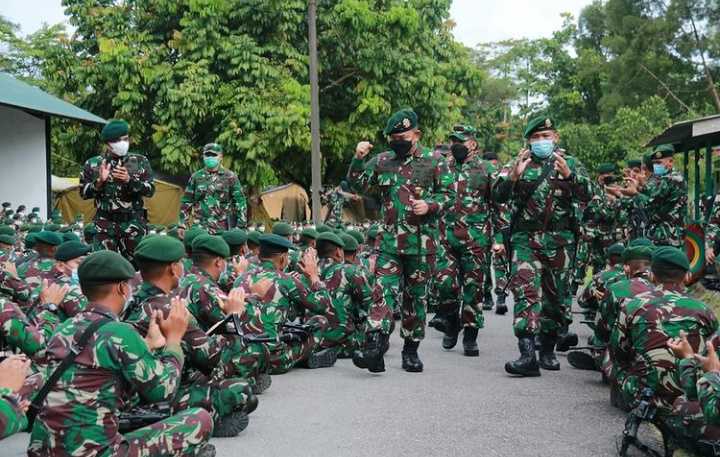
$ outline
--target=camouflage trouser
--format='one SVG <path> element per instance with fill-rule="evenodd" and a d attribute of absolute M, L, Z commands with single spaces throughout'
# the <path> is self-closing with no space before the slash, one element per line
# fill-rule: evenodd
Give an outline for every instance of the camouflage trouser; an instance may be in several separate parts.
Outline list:
<path fill-rule="evenodd" d="M 492 259 L 493 269 L 495 281 L 495 286 L 494 290 L 497 296 L 507 292 L 508 272 L 509 266 L 507 260 L 507 256 L 504 252 L 499 254 L 493 254 Z"/>
<path fill-rule="evenodd" d="M 484 317 L 482 311 L 482 305 L 485 279 L 488 275 L 486 270 L 489 266 L 489 246 L 485 246 L 471 242 L 462 242 L 452 236 L 448 236 L 445 248 L 445 257 L 446 267 L 438 272 L 437 276 L 439 295 L 439 312 L 444 315 L 450 316 L 461 312 L 463 327 L 469 327 L 484 328 Z"/>
<path fill-rule="evenodd" d="M 383 291 L 385 302 L 393 309 L 398 309 L 396 302 L 401 282 L 403 283 L 402 292 L 402 303 L 400 308 L 402 319 L 401 338 L 417 341 L 424 339 L 425 331 L 426 309 L 430 280 L 434 272 L 435 262 L 435 255 L 418 256 L 393 254 L 381 252 L 378 257 L 376 265 L 376 274 Z"/>
<path fill-rule="evenodd" d="M 691 401 L 685 396 L 681 396 L 674 400 L 672 414 L 665 416 L 663 419 L 666 425 L 668 425 L 673 435 L 694 442 L 704 441 L 711 445 L 720 446 L 720 426 L 708 424 L 704 416 L 701 404 L 698 400 Z"/>
<path fill-rule="evenodd" d="M 147 234 L 147 227 L 144 221 L 137 219 L 126 222 L 117 223 L 101 217 L 96 217 L 94 221 L 97 232 L 94 238 L 93 247 L 94 251 L 106 249 L 120 253 L 124 257 L 132 262 L 134 259 L 134 251 L 141 238 Z"/>
<path fill-rule="evenodd" d="M 578 243 L 575 265 L 572 281 L 573 285 L 579 287 L 584 283 L 586 275 L 587 268 L 589 264 L 589 258 L 590 254 L 588 241 L 582 240 Z"/>
<path fill-rule="evenodd" d="M 201 408 L 190 408 L 182 411 L 164 420 L 123 435 L 124 441 L 115 455 L 132 457 L 170 455 L 175 456 L 186 456 L 190 457 L 196 455 L 198 448 L 207 443 L 213 431 L 213 421 L 209 413 Z"/>
<path fill-rule="evenodd" d="M 229 346 L 223 348 L 220 354 L 220 358 L 211 375 L 211 382 L 220 382 L 225 379 L 233 377 L 240 378 L 245 381 L 252 387 L 255 383 L 255 379 L 258 374 L 266 373 L 269 369 L 269 354 L 264 346 L 260 345 L 256 346 L 245 344 L 240 337 L 223 336 L 231 341 Z"/>
<path fill-rule="evenodd" d="M 430 281 L 427 304 L 427 313 L 437 313 L 439 309 L 440 297 L 440 289 L 439 291 L 440 282 L 436 276 L 432 274 Z M 445 244 L 444 240 L 437 243 L 436 255 L 435 256 L 436 260 L 435 271 L 438 272 L 448 268 L 448 262 L 445 250 Z"/>
<path fill-rule="evenodd" d="M 211 413 L 213 420 L 217 423 L 219 419 L 243 408 L 247 401 L 251 392 L 250 384 L 239 378 L 229 378 L 218 381 L 210 381 L 198 373 L 197 375 L 183 380 L 173 404 L 173 411 L 181 411 L 193 407 L 200 407 Z"/>
<path fill-rule="evenodd" d="M 563 246 L 556 249 L 534 249 L 522 242 L 513 242 L 512 276 L 509 287 L 513 292 L 515 299 L 513 327 L 516 337 L 534 336 L 541 333 L 555 337 L 563 327 L 569 324 L 568 289 L 571 273 L 569 269 L 572 245 Z"/>
<path fill-rule="evenodd" d="M 593 275 L 603 270 L 607 262 L 607 249 L 612 243 L 612 241 L 603 241 L 596 238 L 592 240 L 590 245 L 589 262 L 593 269 Z"/>

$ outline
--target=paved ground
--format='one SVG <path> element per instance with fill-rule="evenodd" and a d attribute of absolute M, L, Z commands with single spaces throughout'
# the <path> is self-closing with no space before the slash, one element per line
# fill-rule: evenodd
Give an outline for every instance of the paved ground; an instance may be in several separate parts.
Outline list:
<path fill-rule="evenodd" d="M 561 357 L 561 372 L 544 372 L 541 378 L 511 379 L 504 373 L 503 363 L 517 353 L 511 330 L 511 317 L 489 314 L 480 338 L 480 358 L 465 358 L 458 349 L 445 353 L 440 347 L 440 334 L 431 329 L 420 350 L 426 368 L 423 374 L 410 374 L 401 370 L 400 350 L 401 340 L 395 336 L 386 360 L 387 372 L 378 376 L 355 368 L 349 360 L 340 360 L 334 368 L 313 371 L 298 369 L 284 375 L 274 377 L 271 389 L 261 396 L 259 409 L 252 415 L 249 428 L 234 439 L 213 440 L 220 456 L 250 455 L 268 457 L 366 456 L 377 457 L 393 455 L 444 456 L 615 456 L 615 439 L 622 431 L 623 417 L 609 406 L 607 388 L 600 383 L 599 374 L 574 370 Z M 28 435 L 21 434 L 4 441 L 2 456 L 23 456 Z"/>

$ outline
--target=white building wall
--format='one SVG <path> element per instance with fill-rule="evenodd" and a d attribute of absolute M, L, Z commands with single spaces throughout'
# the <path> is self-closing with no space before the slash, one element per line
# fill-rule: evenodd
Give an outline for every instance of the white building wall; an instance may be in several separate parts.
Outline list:
<path fill-rule="evenodd" d="M 21 110 L 0 105 L 0 202 L 11 201 L 13 211 L 21 204 L 25 204 L 28 212 L 34 207 L 39 207 L 44 218 L 47 213 L 47 182 L 45 128 L 45 120 L 31 115 Z"/>

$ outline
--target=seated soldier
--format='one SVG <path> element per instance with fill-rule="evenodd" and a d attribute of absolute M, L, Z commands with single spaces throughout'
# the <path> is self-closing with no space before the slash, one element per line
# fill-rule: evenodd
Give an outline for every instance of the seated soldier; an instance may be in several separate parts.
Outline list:
<path fill-rule="evenodd" d="M 40 408 L 33 426 L 28 452 L 29 457 L 45 457 L 51 455 L 101 455 L 206 456 L 215 456 L 214 447 L 207 443 L 214 425 L 210 414 L 201 408 L 192 408 L 178 413 L 166 419 L 123 435 L 119 433 L 118 413 L 137 392 L 148 404 L 172 400 L 180 382 L 184 357 L 180 344 L 188 324 L 189 313 L 180 300 L 175 301 L 166 319 L 154 315 L 145 340 L 130 325 L 117 320 L 131 294 L 128 282 L 135 274 L 133 266 L 119 254 L 109 251 L 99 251 L 88 256 L 79 267 L 78 272 L 81 289 L 90 302 L 86 310 L 61 324 L 47 348 L 48 373 L 53 373 L 65 358 L 75 349 L 77 356 L 50 389 L 46 399 L 35 399 Z"/>
<path fill-rule="evenodd" d="M 34 249 L 39 253 L 38 257 L 29 262 L 18 266 L 19 277 L 23 279 L 32 290 L 41 285 L 43 279 L 50 279 L 52 270 L 55 263 L 55 254 L 59 245 L 63 243 L 63 239 L 61 235 L 55 232 L 45 230 L 35 234 L 34 239 L 35 244 Z"/>
<path fill-rule="evenodd" d="M 320 350 L 324 340 L 328 322 L 324 316 L 332 306 L 330 296 L 326 286 L 320 279 L 315 250 L 310 248 L 305 253 L 299 266 L 303 272 L 302 276 L 296 273 L 290 274 L 284 273 L 289 264 L 289 256 L 288 252 L 292 245 L 287 239 L 273 234 L 260 236 L 260 265 L 255 269 L 240 276 L 234 285 L 250 291 L 253 284 L 265 278 L 273 283 L 270 290 L 263 295 L 258 304 L 248 303 L 248 309 L 243 327 L 245 334 L 261 335 L 276 341 L 259 344 L 254 342 L 249 345 L 259 352 L 268 351 L 269 361 L 273 374 L 284 373 L 300 362 L 308 368 L 322 368 L 334 365 L 337 355 L 334 348 Z M 289 316 L 293 308 L 298 308 L 308 312 L 304 327 L 309 329 L 301 334 L 295 334 L 289 339 L 283 339 L 283 327 L 289 323 Z"/>
<path fill-rule="evenodd" d="M 676 248 L 666 246 L 657 248 L 652 255 L 651 276 L 656 289 L 641 294 L 623 305 L 610 339 L 610 354 L 614 368 L 615 382 L 626 405 L 633 405 L 644 388 L 651 388 L 654 393 L 653 401 L 659 417 L 671 413 L 673 401 L 683 393 L 678 383 L 674 357 L 667 345 L 668 340 L 679 336 L 680 330 L 685 331 L 696 347 L 703 347 L 705 341 L 718 330 L 718 321 L 714 314 L 704 303 L 688 297 L 685 293 L 684 280 L 689 269 L 689 262 L 684 252 Z"/>
<path fill-rule="evenodd" d="M 227 231 L 222 232 L 221 236 L 229 246 L 230 250 L 230 256 L 227 263 L 226 270 L 222 273 L 218 282 L 225 293 L 229 292 L 238 276 L 249 268 L 249 263 L 245 257 L 248 252 L 247 243 L 248 235 L 244 230 L 238 229 L 232 229 Z"/>
<path fill-rule="evenodd" d="M 181 343 L 185 358 L 183 376 L 179 390 L 173 401 L 173 409 L 177 411 L 198 406 L 210 412 L 215 423 L 214 436 L 220 437 L 237 436 L 248 424 L 247 416 L 257 405 L 257 398 L 253 395 L 247 382 L 240 378 L 232 377 L 233 367 L 225 368 L 219 366 L 242 358 L 242 342 L 218 336 L 208 337 L 191 315 L 189 324 Z M 166 318 L 172 308 L 172 291 L 176 289 L 183 274 L 181 259 L 185 256 L 184 244 L 171 236 L 151 235 L 144 238 L 135 249 L 135 259 L 139 267 L 143 282 L 126 308 L 123 320 L 133 325 L 142 336 L 146 336 L 153 314 L 160 313 Z M 244 307 L 243 296 L 240 300 L 227 300 L 225 311 L 229 313 L 243 313 Z M 216 379 L 211 376 L 215 369 L 221 370 Z"/>
<path fill-rule="evenodd" d="M 27 422 L 25 414 L 28 404 L 19 394 L 20 389 L 22 388 L 30 368 L 30 361 L 17 356 L 12 356 L 0 362 L 0 440 L 23 430 L 27 427 Z"/>
<path fill-rule="evenodd" d="M 603 270 L 594 275 L 589 285 L 584 290 L 578 300 L 578 305 L 582 308 L 588 310 L 591 314 L 595 314 L 598 309 L 600 300 L 604 297 L 607 292 L 607 283 L 618 277 L 622 276 L 624 273 L 622 262 L 622 255 L 624 250 L 624 246 L 618 242 L 608 247 L 607 252 L 607 264 Z"/>

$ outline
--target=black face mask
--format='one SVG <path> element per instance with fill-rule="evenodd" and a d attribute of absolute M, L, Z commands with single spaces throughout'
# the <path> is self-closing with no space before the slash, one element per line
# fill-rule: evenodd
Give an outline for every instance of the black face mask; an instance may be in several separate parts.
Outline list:
<path fill-rule="evenodd" d="M 413 146 L 413 142 L 406 140 L 394 140 L 389 143 L 389 147 L 395 152 L 398 159 L 403 159 L 407 157 L 409 153 Z"/>
<path fill-rule="evenodd" d="M 458 163 L 463 163 L 467 157 L 469 153 L 468 148 L 464 144 L 460 143 L 456 143 L 451 146 L 451 152 L 453 156 Z"/>

